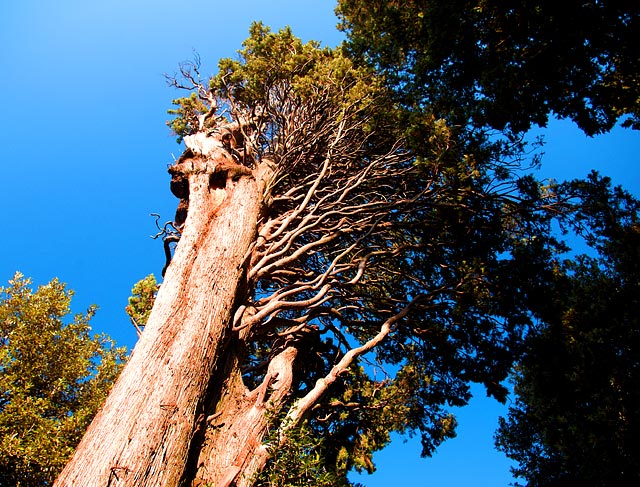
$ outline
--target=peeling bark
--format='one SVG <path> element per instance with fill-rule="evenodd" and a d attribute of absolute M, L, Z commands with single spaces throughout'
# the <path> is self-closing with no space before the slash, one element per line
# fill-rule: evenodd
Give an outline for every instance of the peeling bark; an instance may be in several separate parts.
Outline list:
<path fill-rule="evenodd" d="M 90 426 L 72 458 L 55 483 L 57 487 L 76 486 L 176 486 L 183 477 L 191 445 L 203 414 L 205 397 L 210 393 L 210 381 L 230 339 L 231 322 L 238 295 L 244 295 L 246 255 L 254 241 L 268 175 L 267 164 L 262 164 L 253 171 L 236 163 L 219 141 L 198 154 L 188 151 L 170 170 L 188 181 L 188 212 L 173 260 L 166 273 L 144 332 L 106 402 Z"/>

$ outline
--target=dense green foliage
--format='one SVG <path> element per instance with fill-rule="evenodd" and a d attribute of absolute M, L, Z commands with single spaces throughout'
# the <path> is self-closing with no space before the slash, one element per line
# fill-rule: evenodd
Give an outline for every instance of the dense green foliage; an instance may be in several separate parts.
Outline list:
<path fill-rule="evenodd" d="M 573 120 L 589 135 L 608 131 L 621 116 L 629 126 L 640 128 L 640 63 L 637 54 L 637 40 L 640 36 L 640 3 L 615 0 L 586 1 L 578 0 L 537 0 L 514 2 L 491 0 L 380 1 L 374 0 L 340 0 L 338 10 L 348 37 L 349 48 L 354 56 L 375 66 L 384 73 L 405 106 L 424 109 L 456 123 L 472 120 L 477 126 L 488 126 L 502 130 L 506 127 L 518 132 L 528 129 L 532 124 L 545 125 L 550 114 Z"/>
<path fill-rule="evenodd" d="M 289 432 L 284 440 L 277 442 L 281 445 L 273 452 L 273 459 L 268 468 L 258 476 L 254 485 L 258 487 L 305 487 L 309 485 L 320 487 L 356 487 L 360 484 L 351 484 L 346 478 L 346 468 L 338 466 L 335 470 L 328 465 L 326 459 L 327 455 L 326 440 L 309 429 L 308 425 L 304 425 Z M 274 430 L 267 441 L 276 442 L 278 433 Z"/>
<path fill-rule="evenodd" d="M 582 484 L 591 486 L 636 485 L 640 482 L 640 463 L 637 453 L 640 449 L 640 317 L 640 203 L 618 189 L 612 190 L 607 179 L 600 179 L 593 175 L 588 181 L 571 183 L 566 188 L 580 198 L 577 221 L 588 243 L 598 251 L 596 257 L 580 256 L 574 260 L 558 263 L 546 292 L 547 298 L 536 311 L 541 321 L 529 336 L 526 351 L 515 373 L 515 403 L 510 407 L 508 418 L 502 419 L 497 439 L 499 448 L 519 463 L 514 472 L 532 487 Z"/>
<path fill-rule="evenodd" d="M 158 286 L 154 274 L 150 275 L 135 283 L 131 291 L 131 295 L 128 299 L 128 304 L 125 308 L 125 310 L 136 329 L 140 332 L 147 322 L 158 290 Z"/>
<path fill-rule="evenodd" d="M 184 136 L 195 133 L 198 129 L 198 116 L 203 115 L 207 110 L 205 105 L 200 101 L 194 92 L 188 97 L 184 97 L 173 100 L 173 104 L 178 107 L 168 110 L 168 113 L 176 116 L 167 124 L 173 132 L 178 135 L 177 140 L 178 143 L 182 142 Z"/>
<path fill-rule="evenodd" d="M 463 197 L 450 207 L 448 222 L 454 229 L 457 215 L 471 209 L 477 217 L 461 220 L 460 242 L 468 242 L 467 230 L 478 249 L 486 245 L 496 250 L 512 239 L 504 250 L 516 258 L 512 261 L 497 259 L 504 273 L 480 273 L 489 285 L 484 292 L 468 295 L 487 307 L 475 316 L 478 325 L 503 314 L 490 311 L 498 300 L 514 302 L 508 323 L 519 315 L 527 338 L 515 372 L 516 401 L 498 434 L 499 447 L 520 464 L 514 471 L 533 485 L 636 485 L 640 466 L 633 453 L 639 448 L 633 432 L 638 430 L 638 352 L 638 205 L 627 194 L 609 187 L 607 179 L 592 175 L 588 180 L 543 187 L 532 178 L 520 177 L 516 186 L 535 200 L 545 194 L 565 204 L 548 207 L 536 217 L 518 220 L 528 228 L 523 234 L 513 228 L 492 241 L 488 226 L 498 221 Z M 578 2 L 529 1 L 525 2 L 475 1 L 397 1 L 339 0 L 338 12 L 348 39 L 346 44 L 350 57 L 381 72 L 405 118 L 410 143 L 420 155 L 432 153 L 430 132 L 422 128 L 430 116 L 448 121 L 446 130 L 458 130 L 468 157 L 504 153 L 498 143 L 489 145 L 484 137 L 494 129 L 523 156 L 517 136 L 535 125 L 545 126 L 550 116 L 572 119 L 589 136 L 607 131 L 619 120 L 625 126 L 640 129 L 640 65 L 635 46 L 640 33 L 640 4 L 613 0 Z M 584 237 L 598 255 L 562 261 L 563 244 L 555 242 L 548 219 L 559 221 L 562 228 Z M 463 180 L 473 188 L 489 173 L 482 169 Z M 513 328 L 506 327 L 496 341 L 519 336 Z M 493 168 L 500 181 L 508 168 L 502 160 Z M 454 262 L 448 269 L 462 269 L 471 259 Z M 484 232 L 472 232 L 479 219 Z M 491 269 L 484 259 L 480 269 Z"/>
<path fill-rule="evenodd" d="M 102 403 L 118 373 L 125 354 L 124 349 L 115 348 L 112 342 L 104 336 L 91 336 L 89 321 L 97 309 L 93 306 L 85 313 L 69 317 L 72 292 L 56 279 L 34 291 L 29 287 L 30 281 L 17 272 L 7 287 L 0 287 L 0 486 L 42 486 L 51 484 L 70 456 L 92 418 Z"/>

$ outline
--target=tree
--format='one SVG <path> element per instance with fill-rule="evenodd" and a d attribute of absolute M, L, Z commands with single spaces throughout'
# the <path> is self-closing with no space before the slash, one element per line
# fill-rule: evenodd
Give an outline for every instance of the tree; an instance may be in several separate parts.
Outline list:
<path fill-rule="evenodd" d="M 528 339 L 527 348 L 514 377 L 515 402 L 509 409 L 508 418 L 501 418 L 497 439 L 497 446 L 519 464 L 514 473 L 527 481 L 527 486 L 587 485 L 600 486 L 637 484 L 640 479 L 640 463 L 637 456 L 640 409 L 640 341 L 638 313 L 640 290 L 640 228 L 638 221 L 640 203 L 618 188 L 612 191 L 608 179 L 592 175 L 588 181 L 571 183 L 567 189 L 582 199 L 577 220 L 588 241 L 597 251 L 597 256 L 578 256 L 575 260 L 558 263 L 555 280 L 548 290 L 548 301 L 537 312 L 541 322 Z"/>
<path fill-rule="evenodd" d="M 125 368 L 56 485 L 106 486 L 252 485 L 266 466 L 285 473 L 287 461 L 312 450 L 317 457 L 311 469 L 343 484 L 350 468 L 373 470 L 371 454 L 389 442 L 389 432 L 419 433 L 426 455 L 454 433 L 455 421 L 446 408 L 469 400 L 469 381 L 482 382 L 490 393 L 503 400 L 507 390 L 502 386 L 529 321 L 526 281 L 544 280 L 550 261 L 520 250 L 533 243 L 550 252 L 558 245 L 549 235 L 552 210 L 565 211 L 553 192 L 520 172 L 521 140 L 493 143 L 481 134 L 461 131 L 434 117 L 424 117 L 405 130 L 406 114 L 398 110 L 381 78 L 368 68 L 354 66 L 341 50 L 324 49 L 314 42 L 304 44 L 287 29 L 275 33 L 255 23 L 238 59 L 222 59 L 217 76 L 201 81 L 198 61 L 184 65 L 172 84 L 193 92 L 175 101 L 173 129 L 187 148 L 170 168 L 172 193 L 180 200 L 175 220 L 162 227 L 166 246 L 179 239 L 141 336 Z"/>
<path fill-rule="evenodd" d="M 30 280 L 17 273 L 7 287 L 0 287 L 0 486 L 49 486 L 66 463 L 89 423 L 106 396 L 120 368 L 124 355 L 124 349 L 115 348 L 110 340 L 104 336 L 90 336 L 89 321 L 97 309 L 93 306 L 84 314 L 77 314 L 67 323 L 72 294 L 57 278 L 33 291 L 29 288 Z"/>
<path fill-rule="evenodd" d="M 138 336 L 140 336 L 147 322 L 157 294 L 158 288 L 154 274 L 150 274 L 135 284 L 132 289 L 132 294 L 129 298 L 125 310 L 136 330 Z"/>
<path fill-rule="evenodd" d="M 638 3 L 615 0 L 554 2 L 550 0 L 538 0 L 513 3 L 493 0 L 392 1 L 340 0 L 338 10 L 352 53 L 381 70 L 396 89 L 402 103 L 409 107 L 429 110 L 454 123 L 463 124 L 467 121 L 500 130 L 527 131 L 533 123 L 544 127 L 550 114 L 575 121 L 586 134 L 591 135 L 608 131 L 622 116 L 624 125 L 640 129 L 640 66 L 636 52 L 636 40 L 640 34 L 640 8 Z"/>

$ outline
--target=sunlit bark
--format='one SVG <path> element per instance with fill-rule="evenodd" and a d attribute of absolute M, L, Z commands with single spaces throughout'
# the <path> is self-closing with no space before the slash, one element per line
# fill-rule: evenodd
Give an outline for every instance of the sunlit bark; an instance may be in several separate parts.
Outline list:
<path fill-rule="evenodd" d="M 116 485 L 145 486 L 176 486 L 183 475 L 194 430 L 198 427 L 203 408 L 203 399 L 228 339 L 236 296 L 244 292 L 245 256 L 254 239 L 261 208 L 266 165 L 252 171 L 237 165 L 222 148 L 203 156 L 183 157 L 172 169 L 188 179 L 189 211 L 176 252 L 157 296 L 154 308 L 139 342 L 104 406 L 94 420 L 72 459 L 55 483 L 59 486 L 95 486 Z"/>

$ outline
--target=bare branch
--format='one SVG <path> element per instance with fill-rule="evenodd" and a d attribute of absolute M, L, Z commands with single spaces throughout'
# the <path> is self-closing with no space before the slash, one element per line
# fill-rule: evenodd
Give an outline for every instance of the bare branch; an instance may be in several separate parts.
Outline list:
<path fill-rule="evenodd" d="M 293 405 L 289 411 L 281 429 L 281 437 L 288 431 L 296 427 L 304 417 L 326 392 L 331 385 L 352 365 L 357 358 L 370 351 L 384 341 L 391 332 L 396 323 L 406 317 L 416 303 L 424 299 L 424 295 L 420 295 L 411 300 L 403 309 L 385 321 L 381 326 L 377 334 L 364 344 L 359 347 L 353 348 L 346 353 L 338 363 L 331 370 L 328 375 L 317 381 L 315 387 Z"/>

